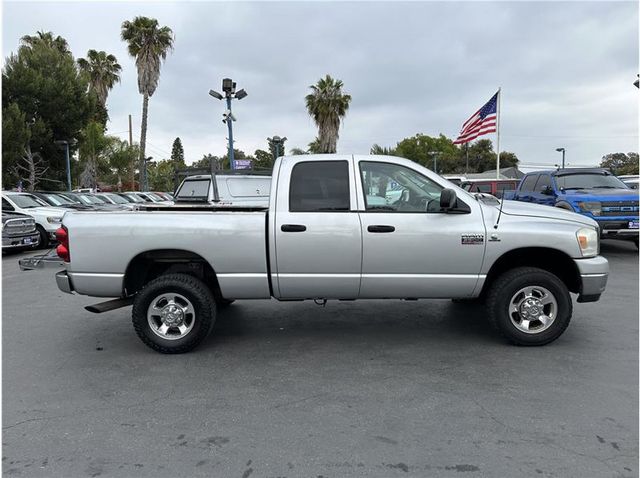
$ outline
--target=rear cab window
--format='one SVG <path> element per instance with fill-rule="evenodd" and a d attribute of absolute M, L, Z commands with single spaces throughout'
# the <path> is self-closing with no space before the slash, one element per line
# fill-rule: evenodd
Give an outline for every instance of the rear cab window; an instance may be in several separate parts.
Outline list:
<path fill-rule="evenodd" d="M 296 163 L 292 170 L 289 188 L 289 212 L 327 212 L 350 211 L 350 192 L 349 169 L 348 161 L 340 161 L 312 161 Z"/>

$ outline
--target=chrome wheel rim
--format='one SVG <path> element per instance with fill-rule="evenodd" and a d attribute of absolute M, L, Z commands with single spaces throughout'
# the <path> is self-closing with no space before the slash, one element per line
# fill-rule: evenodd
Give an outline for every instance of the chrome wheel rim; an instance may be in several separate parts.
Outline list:
<path fill-rule="evenodd" d="M 548 329 L 553 323 L 557 316 L 558 307 L 557 302 L 553 294 L 546 288 L 539 286 L 528 286 L 517 291 L 513 296 L 509 304 L 509 316 L 512 324 L 520 331 L 529 334 L 538 334 Z"/>
<path fill-rule="evenodd" d="M 175 293 L 164 293 L 154 298 L 149 305 L 147 313 L 148 324 L 155 335 L 167 340 L 176 340 L 185 337 L 192 329 L 195 322 L 195 310 L 191 302 L 185 296 Z"/>

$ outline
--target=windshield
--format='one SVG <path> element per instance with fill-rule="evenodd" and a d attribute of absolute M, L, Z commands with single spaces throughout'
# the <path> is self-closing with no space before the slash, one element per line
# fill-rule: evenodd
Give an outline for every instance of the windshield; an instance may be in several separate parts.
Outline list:
<path fill-rule="evenodd" d="M 116 194 L 104 194 L 107 198 L 112 200 L 114 203 L 119 204 L 126 204 L 130 203 L 127 200 L 120 196 Z"/>
<path fill-rule="evenodd" d="M 150 192 L 147 192 L 146 195 L 156 202 L 160 202 L 164 201 L 164 199 L 158 195 L 154 193 Z"/>
<path fill-rule="evenodd" d="M 207 199 L 210 182 L 210 179 L 195 179 L 191 180 L 185 180 L 176 194 L 176 199 L 188 200 Z"/>
<path fill-rule="evenodd" d="M 36 207 L 49 206 L 44 201 L 32 195 L 28 194 L 18 194 L 14 195 L 11 195 L 10 198 L 19 208 L 27 209 Z"/>
<path fill-rule="evenodd" d="M 87 195 L 83 194 L 78 194 L 77 197 L 84 203 L 90 205 L 100 205 L 107 204 L 102 200 L 94 196 Z"/>
<path fill-rule="evenodd" d="M 555 177 L 556 184 L 559 189 L 595 189 L 599 188 L 606 189 L 630 189 L 625 184 L 616 177 L 609 174 L 607 175 L 595 173 L 582 173 L 580 174 L 573 174 L 558 176 Z"/>
<path fill-rule="evenodd" d="M 141 198 L 135 193 L 126 193 L 127 197 L 132 201 L 130 202 L 139 203 L 144 203 L 145 201 L 145 200 Z"/>
<path fill-rule="evenodd" d="M 49 202 L 57 206 L 70 205 L 75 204 L 71 201 L 63 197 L 56 194 L 45 194 L 45 196 Z"/>

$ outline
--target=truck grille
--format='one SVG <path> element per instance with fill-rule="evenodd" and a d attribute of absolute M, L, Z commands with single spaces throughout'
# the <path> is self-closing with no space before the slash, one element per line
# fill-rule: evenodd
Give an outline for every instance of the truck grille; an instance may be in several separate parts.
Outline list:
<path fill-rule="evenodd" d="M 602 212 L 600 216 L 633 216 L 638 217 L 639 211 L 639 201 L 632 201 L 606 201 L 601 203 Z"/>
<path fill-rule="evenodd" d="M 25 219 L 10 219 L 5 222 L 3 232 L 6 235 L 10 236 L 27 234 L 31 233 L 35 233 L 36 229 L 35 224 L 35 220 L 27 218 Z"/>

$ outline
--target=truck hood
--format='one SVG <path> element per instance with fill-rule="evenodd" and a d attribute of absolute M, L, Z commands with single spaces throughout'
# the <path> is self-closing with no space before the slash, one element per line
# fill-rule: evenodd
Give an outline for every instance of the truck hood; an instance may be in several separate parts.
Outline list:
<path fill-rule="evenodd" d="M 57 217 L 62 217 L 65 212 L 69 211 L 69 209 L 59 208 L 51 208 L 42 206 L 44 207 L 37 207 L 31 208 L 24 210 L 31 213 L 44 216 Z"/>
<path fill-rule="evenodd" d="M 588 200 L 590 196 L 599 201 L 610 201 L 631 200 L 635 199 L 638 200 L 639 194 L 637 190 L 625 189 L 609 189 L 598 188 L 594 189 L 585 189 L 560 191 L 557 198 L 560 199 L 579 201 Z"/>
<path fill-rule="evenodd" d="M 504 200 L 502 214 L 518 216 L 538 217 L 548 219 L 553 219 L 572 222 L 578 224 L 598 228 L 597 223 L 593 220 L 580 214 L 570 211 L 561 208 L 518 201 Z"/>

